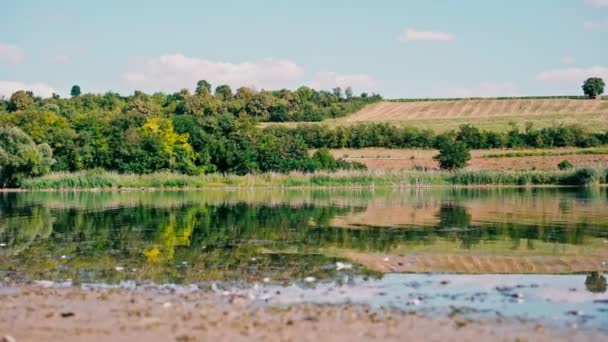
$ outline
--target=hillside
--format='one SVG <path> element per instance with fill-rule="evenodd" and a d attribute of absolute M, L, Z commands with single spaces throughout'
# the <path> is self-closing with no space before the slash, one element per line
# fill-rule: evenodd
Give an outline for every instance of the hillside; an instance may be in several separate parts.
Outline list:
<path fill-rule="evenodd" d="M 353 114 L 334 120 L 326 120 L 322 122 L 331 125 L 349 125 L 370 122 L 385 122 L 401 126 L 412 126 L 422 128 L 429 128 L 439 132 L 455 128 L 464 123 L 470 123 L 484 129 L 501 130 L 508 129 L 511 121 L 522 125 L 526 122 L 531 122 L 537 127 L 544 127 L 556 124 L 579 124 L 595 131 L 603 131 L 608 129 L 608 100 L 558 99 L 515 99 L 511 100 L 467 99 L 465 100 L 431 101 L 411 101 L 407 102 L 385 101 L 372 104 Z"/>

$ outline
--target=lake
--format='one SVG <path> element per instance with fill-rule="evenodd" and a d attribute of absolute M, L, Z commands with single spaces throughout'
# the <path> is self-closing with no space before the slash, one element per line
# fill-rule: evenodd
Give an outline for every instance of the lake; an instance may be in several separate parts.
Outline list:
<path fill-rule="evenodd" d="M 176 286 L 186 289 L 243 292 L 263 303 L 286 304 L 305 302 L 334 303 L 357 303 L 431 313 L 466 312 L 473 316 L 487 315 L 546 320 L 554 323 L 608 327 L 608 298 L 604 273 L 608 273 L 608 191 L 603 188 L 580 189 L 524 188 L 518 189 L 455 189 L 282 191 L 246 190 L 235 191 L 129 192 L 37 192 L 0 194 L 0 274 L 5 284 L 44 280 L 71 286 Z"/>

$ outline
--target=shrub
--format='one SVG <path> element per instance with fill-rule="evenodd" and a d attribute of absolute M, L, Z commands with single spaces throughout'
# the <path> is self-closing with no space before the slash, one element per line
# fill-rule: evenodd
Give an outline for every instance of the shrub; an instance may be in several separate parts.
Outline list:
<path fill-rule="evenodd" d="M 49 172 L 51 166 L 54 162 L 52 155 L 52 151 L 48 144 L 44 144 L 36 145 L 30 136 L 25 133 L 18 128 L 11 127 L 5 128 L 0 127 L 0 184 L 2 187 L 13 186 L 19 186 L 23 179 L 27 177 L 37 176 L 41 176 Z"/>
<path fill-rule="evenodd" d="M 434 159 L 439 161 L 440 169 L 452 170 L 462 168 L 466 166 L 467 162 L 471 159 L 471 155 L 466 145 L 462 143 L 456 142 L 449 143 L 445 143 L 439 150 L 439 154 L 434 157 Z"/>
<path fill-rule="evenodd" d="M 567 160 L 564 160 L 559 163 L 558 164 L 557 166 L 559 170 L 564 170 L 571 169 L 574 167 L 572 163 L 571 162 Z"/>
<path fill-rule="evenodd" d="M 584 169 L 580 169 L 576 171 L 570 175 L 565 178 L 562 183 L 565 185 L 586 186 L 599 183 L 600 181 L 600 176 L 597 170 L 593 169 L 585 168 Z"/>

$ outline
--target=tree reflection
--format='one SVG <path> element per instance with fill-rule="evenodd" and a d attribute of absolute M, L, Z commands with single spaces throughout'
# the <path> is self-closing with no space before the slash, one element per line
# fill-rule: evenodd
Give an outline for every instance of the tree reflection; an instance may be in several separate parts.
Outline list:
<path fill-rule="evenodd" d="M 595 293 L 602 293 L 606 292 L 608 287 L 606 277 L 603 277 L 605 276 L 599 274 L 599 272 L 592 272 L 592 273 L 588 275 L 585 281 L 585 285 L 588 291 Z"/>

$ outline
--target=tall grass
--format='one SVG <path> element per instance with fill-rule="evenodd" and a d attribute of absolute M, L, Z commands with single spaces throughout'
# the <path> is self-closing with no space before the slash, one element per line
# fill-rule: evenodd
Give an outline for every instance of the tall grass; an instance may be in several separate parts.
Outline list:
<path fill-rule="evenodd" d="M 599 155 L 608 154 L 608 147 L 597 147 L 599 148 L 575 149 L 577 150 L 570 149 L 566 149 L 562 150 L 558 149 L 552 150 L 532 150 L 518 151 L 504 152 L 485 154 L 481 158 L 496 158 L 519 157 L 548 156 L 557 156 L 580 155 Z"/>
<path fill-rule="evenodd" d="M 123 174 L 97 170 L 72 173 L 53 173 L 42 177 L 27 179 L 22 183 L 22 188 L 30 190 L 91 189 L 131 189 L 154 188 L 298 188 L 345 187 L 406 187 L 429 186 L 506 186 L 551 185 L 585 186 L 594 184 L 607 183 L 607 169 L 580 169 L 578 170 L 552 171 L 475 171 L 469 170 L 451 171 L 393 171 L 385 170 L 363 171 L 347 171 L 307 173 L 294 172 L 289 174 L 270 173 L 240 176 L 216 174 L 193 176 L 171 173 L 159 173 L 143 175 Z"/>

